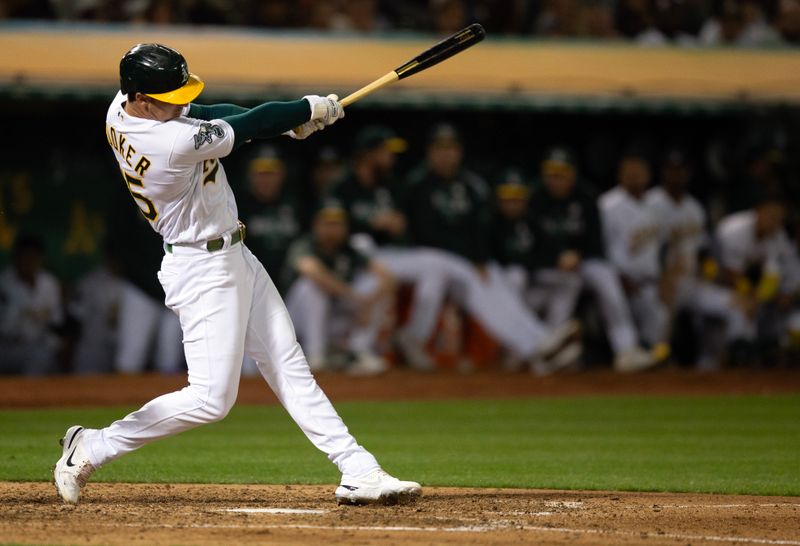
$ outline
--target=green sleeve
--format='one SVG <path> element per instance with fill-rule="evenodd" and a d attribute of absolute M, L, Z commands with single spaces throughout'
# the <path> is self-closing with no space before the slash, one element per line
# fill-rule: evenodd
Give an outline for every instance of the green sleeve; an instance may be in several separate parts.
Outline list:
<path fill-rule="evenodd" d="M 190 106 L 188 117 L 208 121 L 246 112 L 249 110 L 248 108 L 226 103 L 210 105 L 201 105 L 192 103 Z"/>
<path fill-rule="evenodd" d="M 255 138 L 270 138 L 275 137 L 310 120 L 311 116 L 311 109 L 307 100 L 303 99 L 297 101 L 285 102 L 273 102 L 265 103 L 247 111 L 219 118 L 230 124 L 234 131 L 234 148 L 238 148 L 244 143 Z"/>

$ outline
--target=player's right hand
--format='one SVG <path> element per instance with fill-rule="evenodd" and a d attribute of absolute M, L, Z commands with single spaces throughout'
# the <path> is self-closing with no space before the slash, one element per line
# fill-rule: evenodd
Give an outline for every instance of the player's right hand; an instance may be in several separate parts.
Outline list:
<path fill-rule="evenodd" d="M 311 120 L 318 120 L 322 122 L 327 126 L 331 125 L 338 120 L 345 116 L 344 108 L 339 101 L 337 95 L 331 94 L 326 97 L 322 97 L 317 95 L 309 95 L 302 97 L 310 103 L 312 112 Z"/>

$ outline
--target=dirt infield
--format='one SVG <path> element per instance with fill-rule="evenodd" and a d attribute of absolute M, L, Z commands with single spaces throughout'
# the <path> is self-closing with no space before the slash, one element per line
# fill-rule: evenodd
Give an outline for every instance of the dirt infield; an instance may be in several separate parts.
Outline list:
<path fill-rule="evenodd" d="M 27 544 L 106 544 L 110 545 L 223 544 L 359 544 L 382 545 L 423 544 L 461 545 L 580 544 L 617 545 L 641 544 L 654 545 L 751 544 L 800 545 L 800 498 L 703 495 L 429 488 L 424 498 L 414 505 L 386 507 L 337 507 L 333 500 L 331 486 L 89 484 L 82 504 L 75 508 L 59 504 L 50 483 L 0 483 L 0 541 Z"/>
<path fill-rule="evenodd" d="M 460 545 L 583 544 L 612 545 L 696 545 L 711 544 L 800 546 L 800 498 L 751 496 L 480 489 L 426 488 L 424 499 L 413 505 L 386 507 L 336 507 L 330 486 L 88 484 L 82 505 L 73 508 L 60 504 L 50 483 L 0 483 L 0 543 L 41 544 L 165 545 L 256 544 L 366 544 L 378 546 L 412 544 Z M 602 372 L 544 378 L 484 372 L 468 375 L 445 373 L 423 375 L 397 370 L 377 379 L 321 375 L 319 381 L 333 401 L 492 398 L 575 395 L 664 394 L 682 395 L 800 393 L 800 371 L 784 370 L 767 372 L 735 371 L 709 375 L 677 370 L 629 377 Z M 183 376 L 148 376 L 32 379 L 0 378 L 0 407 L 136 405 L 186 384 Z M 260 378 L 244 378 L 240 388 L 239 403 L 277 403 Z"/>
<path fill-rule="evenodd" d="M 604 371 L 546 377 L 537 377 L 526 374 L 507 374 L 496 372 L 461 374 L 450 372 L 423 374 L 398 369 L 378 377 L 354 377 L 338 374 L 319 374 L 318 382 L 334 402 L 353 400 L 422 400 L 531 397 L 544 396 L 621 395 L 626 394 L 649 395 L 767 394 L 800 392 L 800 369 L 761 371 L 730 371 L 708 374 L 676 369 L 646 374 L 622 375 Z M 185 376 L 140 375 L 128 376 L 111 375 L 107 376 L 31 378 L 0 378 L 0 407 L 36 407 L 134 405 L 142 404 L 159 395 L 176 390 L 186 384 Z M 261 377 L 242 378 L 238 399 L 239 404 L 273 404 L 278 402 Z"/>

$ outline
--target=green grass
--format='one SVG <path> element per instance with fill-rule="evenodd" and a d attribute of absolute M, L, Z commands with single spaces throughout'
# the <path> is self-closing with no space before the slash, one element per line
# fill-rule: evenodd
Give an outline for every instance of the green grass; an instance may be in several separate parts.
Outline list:
<path fill-rule="evenodd" d="M 800 396 L 687 398 L 657 397 L 573 398 L 455 402 L 341 403 L 338 409 L 360 442 L 373 451 L 388 471 L 430 485 L 482 486 L 800 495 Z M 266 406 L 239 406 L 221 423 L 202 427 L 146 447 L 106 466 L 94 476 L 97 481 L 244 483 L 335 483 L 339 477 L 335 467 L 313 448 L 281 408 Z M 56 441 L 68 425 L 101 426 L 124 414 L 124 408 L 100 409 L 12 410 L 0 412 L 0 480 L 50 480 L 49 469 L 61 452 Z"/>

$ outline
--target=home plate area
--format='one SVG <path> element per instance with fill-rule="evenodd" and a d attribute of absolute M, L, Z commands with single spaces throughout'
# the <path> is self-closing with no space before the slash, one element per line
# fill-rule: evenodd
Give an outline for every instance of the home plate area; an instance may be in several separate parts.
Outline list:
<path fill-rule="evenodd" d="M 180 484 L 122 484 L 92 483 L 86 488 L 83 502 L 75 508 L 59 503 L 50 483 L 0 483 L 0 535 L 3 543 L 38 544 L 312 544 L 450 544 L 457 545 L 548 544 L 637 544 L 660 545 L 735 544 L 800 545 L 800 498 L 650 493 L 591 492 L 503 489 L 425 488 L 425 496 L 414 504 L 395 506 L 337 506 L 333 498 L 333 486 L 196 485 Z"/>

